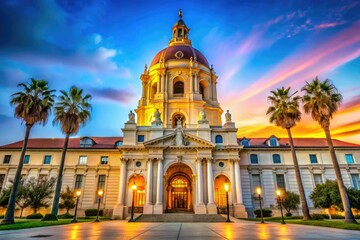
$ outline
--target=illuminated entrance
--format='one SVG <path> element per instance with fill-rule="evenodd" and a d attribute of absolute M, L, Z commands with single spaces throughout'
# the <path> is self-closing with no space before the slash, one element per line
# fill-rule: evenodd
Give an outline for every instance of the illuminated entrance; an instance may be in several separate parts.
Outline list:
<path fill-rule="evenodd" d="M 167 203 L 167 207 L 166 212 L 187 212 L 192 211 L 192 183 L 191 178 L 192 172 L 190 168 L 186 165 L 181 163 L 176 163 L 169 168 L 167 172 Z"/>

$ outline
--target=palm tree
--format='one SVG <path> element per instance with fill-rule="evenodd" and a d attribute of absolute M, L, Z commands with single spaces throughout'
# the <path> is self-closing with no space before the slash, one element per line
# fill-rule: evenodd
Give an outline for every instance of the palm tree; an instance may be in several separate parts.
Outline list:
<path fill-rule="evenodd" d="M 352 223 L 356 223 L 356 222 L 352 213 L 350 203 L 342 177 L 338 161 L 336 156 L 331 137 L 330 128 L 330 119 L 332 119 L 333 115 L 338 109 L 341 104 L 342 100 L 342 95 L 338 92 L 337 88 L 333 85 L 329 79 L 325 79 L 322 83 L 317 77 L 311 82 L 306 82 L 306 84 L 301 90 L 305 92 L 305 94 L 302 99 L 304 105 L 304 109 L 305 113 L 309 114 L 310 113 L 313 119 L 318 122 L 323 129 L 325 133 L 337 181 L 345 213 L 345 222 Z"/>
<path fill-rule="evenodd" d="M 295 171 L 296 178 L 301 200 L 303 216 L 303 220 L 312 220 L 309 211 L 306 199 L 304 188 L 302 182 L 300 171 L 291 132 L 291 128 L 295 126 L 297 122 L 299 122 L 301 118 L 301 113 L 299 109 L 299 102 L 301 98 L 298 96 L 292 97 L 295 93 L 290 96 L 289 94 L 290 90 L 290 87 L 286 89 L 283 87 L 271 92 L 273 95 L 268 97 L 268 99 L 272 105 L 268 109 L 266 115 L 271 114 L 269 119 L 271 123 L 275 123 L 275 125 L 286 129 L 288 134 Z"/>
<path fill-rule="evenodd" d="M 83 90 L 73 86 L 70 89 L 69 94 L 65 91 L 60 91 L 62 95 L 58 96 L 59 100 L 55 106 L 55 118 L 53 122 L 55 125 L 60 123 L 62 132 L 66 135 L 63 149 L 62 154 L 55 192 L 55 195 L 52 207 L 52 214 L 57 216 L 58 212 L 60 193 L 61 195 L 62 177 L 66 153 L 69 139 L 70 135 L 74 135 L 78 132 L 80 127 L 85 125 L 90 118 L 91 105 L 88 101 L 91 99 L 91 95 L 87 94 L 83 97 Z"/>
<path fill-rule="evenodd" d="M 26 130 L 21 153 L 15 177 L 13 187 L 11 193 L 7 210 L 4 219 L 2 220 L 2 224 L 14 224 L 14 215 L 17 193 L 21 178 L 21 174 L 23 166 L 23 162 L 31 129 L 33 125 L 37 123 L 45 125 L 51 112 L 54 100 L 53 90 L 49 90 L 47 81 L 43 80 L 38 80 L 31 78 L 31 83 L 20 83 L 18 86 L 23 88 L 23 91 L 19 92 L 13 94 L 10 103 L 11 105 L 15 106 L 14 116 L 25 122 Z"/>

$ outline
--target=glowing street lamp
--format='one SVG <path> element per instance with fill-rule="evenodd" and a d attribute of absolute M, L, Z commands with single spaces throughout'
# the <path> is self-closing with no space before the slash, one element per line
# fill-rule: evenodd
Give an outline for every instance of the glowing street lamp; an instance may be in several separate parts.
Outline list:
<path fill-rule="evenodd" d="M 229 184 L 227 183 L 225 183 L 224 186 L 226 193 L 227 210 L 227 218 L 226 222 L 231 222 L 229 216 L 229 205 L 228 198 Z"/>
<path fill-rule="evenodd" d="M 131 187 L 133 191 L 132 205 L 131 216 L 131 220 L 130 218 L 129 222 L 134 222 L 134 204 L 135 194 L 137 187 L 135 183 L 135 181 Z"/>
<path fill-rule="evenodd" d="M 276 192 L 277 196 L 277 200 L 280 207 L 282 220 L 281 224 L 285 224 L 284 217 L 283 218 L 282 203 L 282 194 L 281 190 L 277 190 Z"/>
<path fill-rule="evenodd" d="M 97 193 L 98 195 L 98 201 L 97 216 L 95 222 L 99 222 L 99 217 L 100 205 L 101 199 L 103 195 L 103 193 L 104 193 L 102 189 L 99 189 Z"/>
<path fill-rule="evenodd" d="M 262 191 L 261 187 L 257 187 L 256 190 L 256 191 L 258 195 L 260 207 L 261 223 L 264 223 L 263 217 L 262 202 L 262 198 L 261 193 L 262 195 Z"/>
<path fill-rule="evenodd" d="M 72 223 L 76 223 L 77 221 L 77 214 L 78 202 L 81 195 L 81 191 L 79 188 L 76 192 L 76 202 L 74 216 L 71 222 Z"/>

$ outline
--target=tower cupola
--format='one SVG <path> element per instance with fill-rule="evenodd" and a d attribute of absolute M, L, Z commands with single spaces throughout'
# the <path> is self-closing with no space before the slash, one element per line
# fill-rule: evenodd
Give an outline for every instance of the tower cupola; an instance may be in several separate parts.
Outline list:
<path fill-rule="evenodd" d="M 183 19 L 182 18 L 182 11 L 180 8 L 179 13 L 179 19 L 174 25 L 172 29 L 172 38 L 169 43 L 169 47 L 170 46 L 178 44 L 187 44 L 191 45 L 191 41 L 188 39 L 188 35 L 190 30 L 186 25 Z"/>

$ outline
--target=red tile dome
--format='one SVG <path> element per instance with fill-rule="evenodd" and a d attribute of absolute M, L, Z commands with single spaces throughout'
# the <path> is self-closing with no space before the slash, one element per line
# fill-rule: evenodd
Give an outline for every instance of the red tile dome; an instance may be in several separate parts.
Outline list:
<path fill-rule="evenodd" d="M 152 66 L 160 62 L 160 59 L 163 57 L 164 61 L 180 59 L 179 60 L 185 59 L 190 60 L 191 56 L 193 60 L 195 63 L 195 59 L 198 63 L 200 63 L 208 67 L 209 67 L 209 64 L 207 60 L 203 54 L 198 50 L 189 45 L 174 45 L 166 48 L 157 53 L 153 59 L 150 66 Z"/>

